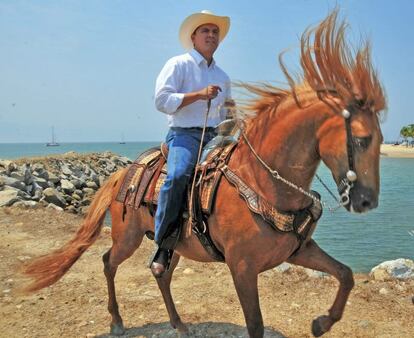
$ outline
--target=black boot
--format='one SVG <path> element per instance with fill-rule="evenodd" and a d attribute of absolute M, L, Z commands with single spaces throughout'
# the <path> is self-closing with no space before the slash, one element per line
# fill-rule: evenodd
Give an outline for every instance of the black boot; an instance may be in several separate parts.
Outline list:
<path fill-rule="evenodd" d="M 167 269 L 170 255 L 169 250 L 159 248 L 152 262 L 151 266 L 151 270 L 154 276 L 154 277 L 158 278 L 162 277 L 162 276 Z"/>

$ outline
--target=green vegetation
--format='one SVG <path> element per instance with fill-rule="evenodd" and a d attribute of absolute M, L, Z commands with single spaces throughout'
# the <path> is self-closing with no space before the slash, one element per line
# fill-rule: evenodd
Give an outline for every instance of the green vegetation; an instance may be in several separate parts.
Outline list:
<path fill-rule="evenodd" d="M 411 125 L 404 126 L 400 131 L 400 135 L 404 140 L 408 147 L 409 141 L 408 139 L 411 138 L 411 142 L 413 145 L 414 139 L 414 124 L 409 124 Z"/>

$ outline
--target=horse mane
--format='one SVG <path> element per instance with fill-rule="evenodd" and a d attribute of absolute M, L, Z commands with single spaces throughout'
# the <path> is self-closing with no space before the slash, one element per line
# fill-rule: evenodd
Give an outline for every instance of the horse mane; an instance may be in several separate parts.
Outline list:
<path fill-rule="evenodd" d="M 368 41 L 364 42 L 362 46 L 353 53 L 345 41 L 345 34 L 347 26 L 346 22 L 342 21 L 338 23 L 338 9 L 334 9 L 331 14 L 316 26 L 307 28 L 301 37 L 300 62 L 302 73 L 294 76 L 289 73 L 282 60 L 283 52 L 279 56 L 280 66 L 288 82 L 290 88 L 286 89 L 268 84 L 251 84 L 241 83 L 237 85 L 256 96 L 242 105 L 243 110 L 247 110 L 246 116 L 251 117 L 266 111 L 275 111 L 281 102 L 289 98 L 293 98 L 297 106 L 302 107 L 302 97 L 307 93 L 313 93 L 313 96 L 321 100 L 328 95 L 334 96 L 346 106 L 356 104 L 360 107 L 378 113 L 386 108 L 386 102 L 385 95 L 376 73 L 372 66 L 370 52 L 371 48 Z"/>

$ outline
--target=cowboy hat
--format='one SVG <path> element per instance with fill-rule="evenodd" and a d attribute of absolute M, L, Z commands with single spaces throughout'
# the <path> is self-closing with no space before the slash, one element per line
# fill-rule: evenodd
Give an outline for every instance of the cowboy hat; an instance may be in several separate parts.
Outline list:
<path fill-rule="evenodd" d="M 185 19 L 181 25 L 179 32 L 179 38 L 181 43 L 186 50 L 193 48 L 193 43 L 191 39 L 191 36 L 198 27 L 204 24 L 214 24 L 218 26 L 220 31 L 219 36 L 219 43 L 222 41 L 228 32 L 230 24 L 230 18 L 226 16 L 215 16 L 212 12 L 207 10 L 204 10 L 199 13 L 195 13 L 189 16 Z"/>

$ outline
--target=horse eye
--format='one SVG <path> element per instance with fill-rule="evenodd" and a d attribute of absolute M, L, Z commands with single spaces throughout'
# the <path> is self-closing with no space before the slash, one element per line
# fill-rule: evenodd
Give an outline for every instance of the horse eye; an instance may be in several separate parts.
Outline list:
<path fill-rule="evenodd" d="M 369 146 L 373 137 L 369 136 L 367 137 L 353 137 L 353 142 L 356 148 L 362 151 L 366 150 Z"/>

